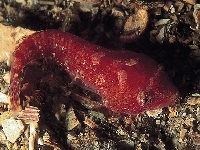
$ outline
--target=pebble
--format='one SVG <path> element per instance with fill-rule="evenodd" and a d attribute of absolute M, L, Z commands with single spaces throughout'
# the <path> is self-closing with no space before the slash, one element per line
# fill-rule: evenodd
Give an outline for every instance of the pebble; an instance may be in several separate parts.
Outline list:
<path fill-rule="evenodd" d="M 3 78 L 6 83 L 10 83 L 10 73 L 5 73 L 7 74 L 3 75 Z"/>
<path fill-rule="evenodd" d="M 196 0 L 183 0 L 183 1 L 192 5 L 195 5 L 196 4 Z"/>
<path fill-rule="evenodd" d="M 67 126 L 67 130 L 69 131 L 73 129 L 77 126 L 81 124 L 80 123 L 78 119 L 75 114 L 74 109 L 71 107 L 70 107 L 67 113 L 66 118 L 67 118 L 66 122 Z"/>
<path fill-rule="evenodd" d="M 11 119 L 6 119 L 2 121 L 2 124 L 3 130 L 7 138 L 7 140 L 8 140 L 12 143 L 13 143 L 19 138 L 21 134 L 24 130 L 24 126 L 21 120 L 16 120 L 13 118 L 9 118 Z"/>
<path fill-rule="evenodd" d="M 126 21 L 124 25 L 124 30 L 123 28 L 124 34 L 120 36 L 120 40 L 123 42 L 131 42 L 141 35 L 143 33 L 147 26 L 148 22 L 148 15 L 147 11 L 143 9 L 139 9 L 136 13 L 130 16 Z"/>
<path fill-rule="evenodd" d="M 9 96 L 8 96 L 5 94 L 1 92 L 0 93 L 0 103 L 7 103 L 8 105 L 9 102 L 9 98 L 10 100 Z"/>

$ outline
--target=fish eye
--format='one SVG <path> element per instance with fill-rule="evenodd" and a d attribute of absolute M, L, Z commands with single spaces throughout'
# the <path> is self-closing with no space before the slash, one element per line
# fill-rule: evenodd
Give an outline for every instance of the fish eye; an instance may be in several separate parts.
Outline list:
<path fill-rule="evenodd" d="M 137 97 L 137 100 L 139 104 L 143 107 L 146 106 L 147 103 L 151 103 L 152 101 L 151 97 L 149 93 L 150 92 L 145 91 L 141 91 L 141 93 L 140 91 Z"/>
<path fill-rule="evenodd" d="M 145 98 L 141 100 L 142 103 L 146 103 L 148 100 L 148 98 Z"/>

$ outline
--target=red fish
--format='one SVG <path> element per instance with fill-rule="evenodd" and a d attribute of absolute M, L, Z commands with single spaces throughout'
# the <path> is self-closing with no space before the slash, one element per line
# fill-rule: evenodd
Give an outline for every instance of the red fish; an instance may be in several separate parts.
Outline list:
<path fill-rule="evenodd" d="M 179 93 L 177 89 L 173 84 L 168 76 L 157 63 L 146 55 L 124 50 L 120 51 L 114 51 L 90 43 L 72 34 L 54 30 L 43 31 L 37 32 L 25 38 L 22 43 L 18 46 L 13 54 L 11 69 L 11 85 L 10 89 L 11 101 L 11 108 L 14 112 L 20 105 L 19 92 L 20 94 L 20 84 L 19 75 L 21 71 L 27 63 L 34 59 L 39 59 L 47 57 L 54 58 L 55 62 L 68 72 L 74 81 L 80 81 L 87 87 L 92 89 L 101 96 L 105 106 L 113 111 L 128 114 L 137 114 L 144 111 L 160 108 L 173 104 L 179 97 Z"/>

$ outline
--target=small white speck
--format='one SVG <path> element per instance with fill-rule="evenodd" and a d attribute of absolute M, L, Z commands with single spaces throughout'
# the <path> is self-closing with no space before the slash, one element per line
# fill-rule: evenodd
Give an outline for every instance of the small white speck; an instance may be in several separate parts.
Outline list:
<path fill-rule="evenodd" d="M 14 78 L 17 78 L 18 76 L 18 74 L 16 72 L 14 75 Z"/>
<path fill-rule="evenodd" d="M 97 85 L 103 85 L 101 84 L 105 83 L 104 75 L 100 74 L 99 74 L 95 82 Z"/>
<path fill-rule="evenodd" d="M 118 75 L 118 77 L 119 85 L 121 89 L 124 88 L 127 81 L 126 82 L 127 78 L 127 72 L 125 70 L 121 70 L 117 73 Z"/>
<path fill-rule="evenodd" d="M 125 65 L 129 66 L 133 66 L 137 64 L 138 62 L 138 60 L 134 59 L 129 59 L 131 60 L 127 61 Z"/>
<path fill-rule="evenodd" d="M 52 53 L 53 57 L 55 57 L 55 53 Z"/>
<path fill-rule="evenodd" d="M 93 66 L 94 65 L 98 65 L 102 57 L 106 56 L 105 55 L 104 53 L 97 53 L 99 52 L 95 53 L 91 56 Z"/>

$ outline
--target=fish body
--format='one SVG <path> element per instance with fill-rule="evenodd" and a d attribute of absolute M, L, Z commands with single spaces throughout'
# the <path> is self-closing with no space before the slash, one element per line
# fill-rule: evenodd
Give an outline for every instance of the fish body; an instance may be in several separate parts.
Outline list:
<path fill-rule="evenodd" d="M 146 55 L 129 51 L 122 50 L 118 51 L 110 50 L 90 43 L 74 35 L 55 30 L 48 30 L 37 32 L 25 38 L 21 44 L 16 49 L 12 56 L 10 89 L 11 101 L 11 109 L 16 110 L 20 104 L 19 96 L 20 92 L 20 84 L 19 75 L 22 69 L 33 59 L 41 59 L 46 57 L 50 57 L 65 70 L 66 70 L 74 81 L 78 81 L 85 86 L 92 89 L 101 96 L 105 106 L 113 111 L 128 114 L 137 114 L 147 110 L 151 110 L 164 107 L 174 103 L 179 97 L 179 92 L 165 72 L 162 69 L 155 61 Z"/>

